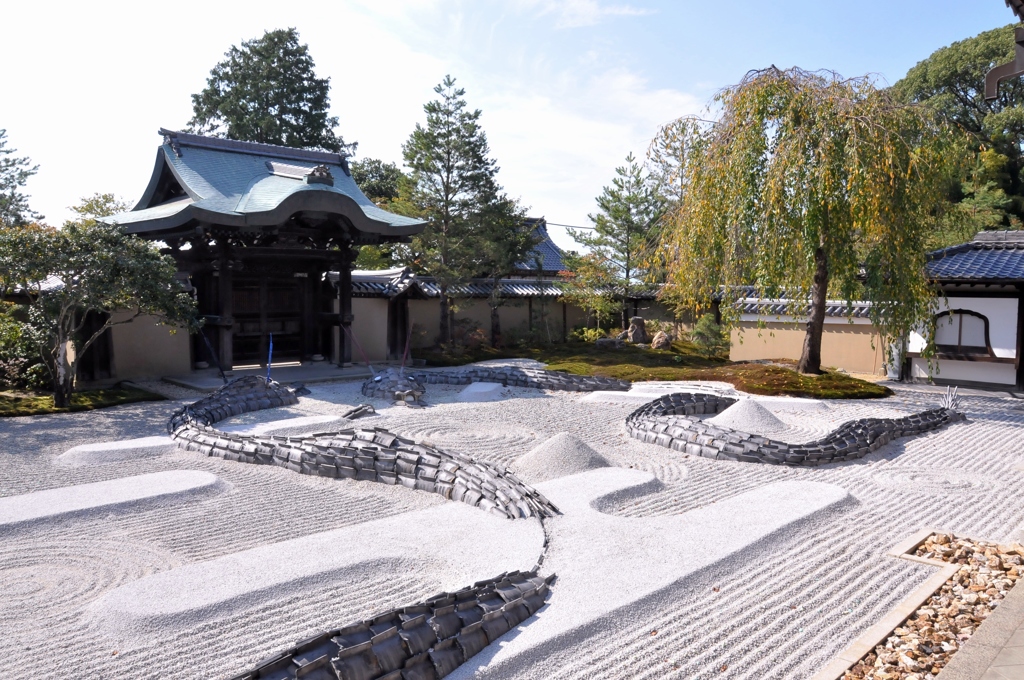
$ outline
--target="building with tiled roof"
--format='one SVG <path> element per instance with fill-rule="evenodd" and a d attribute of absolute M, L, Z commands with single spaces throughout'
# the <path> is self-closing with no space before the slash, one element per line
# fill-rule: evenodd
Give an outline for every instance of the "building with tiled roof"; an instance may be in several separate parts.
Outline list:
<path fill-rule="evenodd" d="M 266 363 L 272 336 L 275 361 L 302 361 L 328 358 L 339 364 L 351 363 L 352 288 L 349 274 L 358 246 L 400 242 L 423 230 L 426 222 L 386 212 L 367 198 L 353 181 L 345 155 L 200 136 L 161 129 L 162 140 L 147 189 L 133 210 L 107 219 L 142 237 L 163 242 L 195 290 L 201 314 L 205 317 L 204 337 L 195 336 L 191 349 L 193 363 L 217 363 L 223 368 Z M 342 272 L 333 286 L 326 274 L 330 271 Z"/>
<path fill-rule="evenodd" d="M 552 240 L 547 230 L 547 223 L 545 218 L 528 218 L 527 223 L 534 225 L 534 235 L 538 241 L 530 257 L 519 264 L 514 274 L 516 276 L 553 279 L 557 277 L 558 273 L 567 269 L 563 259 L 563 252 Z"/>
<path fill-rule="evenodd" d="M 1024 331 L 1024 231 L 982 231 L 970 241 L 929 254 L 926 267 L 930 278 L 939 285 L 943 296 L 933 321 L 937 354 L 931 365 L 920 356 L 926 342 L 922 334 L 912 332 L 909 342 L 907 363 L 904 370 L 911 378 L 942 383 L 992 385 L 1024 389 L 1024 367 L 1021 360 Z"/>

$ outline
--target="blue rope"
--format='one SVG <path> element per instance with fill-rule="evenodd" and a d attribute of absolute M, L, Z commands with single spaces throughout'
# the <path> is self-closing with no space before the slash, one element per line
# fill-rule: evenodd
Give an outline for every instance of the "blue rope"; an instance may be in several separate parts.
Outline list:
<path fill-rule="evenodd" d="M 272 331 L 269 335 L 269 346 L 267 368 L 267 376 L 266 374 L 267 381 L 270 381 L 271 377 L 272 356 L 273 352 L 273 336 Z"/>

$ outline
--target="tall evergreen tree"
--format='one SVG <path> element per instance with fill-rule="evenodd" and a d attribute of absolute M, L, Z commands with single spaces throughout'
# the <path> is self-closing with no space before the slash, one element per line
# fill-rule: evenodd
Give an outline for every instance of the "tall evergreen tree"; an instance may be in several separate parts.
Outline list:
<path fill-rule="evenodd" d="M 41 220 L 42 216 L 29 209 L 28 198 L 22 191 L 28 179 L 37 172 L 38 166 L 32 164 L 28 158 L 15 156 L 16 150 L 7 148 L 6 129 L 0 129 L 0 226 L 23 226 L 32 221 Z"/>
<path fill-rule="evenodd" d="M 402 170 L 393 163 L 386 163 L 376 158 L 367 158 L 360 161 L 350 161 L 351 176 L 362 192 L 376 204 L 382 207 L 398 198 L 400 193 L 400 186 L 403 176 Z"/>
<path fill-rule="evenodd" d="M 262 37 L 243 42 L 241 47 L 233 46 L 225 54 L 226 58 L 213 68 L 204 90 L 192 96 L 194 114 L 188 126 L 190 131 L 245 141 L 338 152 L 347 146 L 335 131 L 339 118 L 329 115 L 330 78 L 317 78 L 307 45 L 299 43 L 299 34 L 294 28 L 266 31 Z"/>
<path fill-rule="evenodd" d="M 499 168 L 489 156 L 489 148 L 485 133 L 479 123 L 481 110 L 468 110 L 464 90 L 455 86 L 456 80 L 449 75 L 433 91 L 440 97 L 423 106 L 427 118 L 425 126 L 418 124 L 403 147 L 405 163 L 411 170 L 412 189 L 410 199 L 429 222 L 427 227 L 411 244 L 413 264 L 435 278 L 441 293 L 441 344 L 449 344 L 453 337 L 452 290 L 477 273 L 482 263 L 481 253 L 483 245 L 482 213 L 502 194 L 495 178 Z"/>
<path fill-rule="evenodd" d="M 984 97 L 985 74 L 994 66 L 1014 60 L 1016 25 L 1011 24 L 941 48 L 909 70 L 906 76 L 892 87 L 894 96 L 908 103 L 924 103 L 974 135 L 978 155 L 976 163 L 969 167 L 965 178 L 951 187 L 951 198 L 959 208 L 950 217 L 962 217 L 963 229 L 956 229 L 957 224 L 945 225 L 930 247 L 940 247 L 959 242 L 968 234 L 984 228 L 1020 228 L 1024 212 L 1024 79 L 1014 78 L 1000 84 L 997 100 L 987 101 Z"/>
<path fill-rule="evenodd" d="M 628 311 L 626 302 L 642 280 L 647 268 L 647 264 L 657 244 L 659 224 L 663 209 L 663 201 L 631 152 L 627 157 L 625 165 L 616 168 L 612 186 L 605 186 L 597 201 L 599 212 L 588 216 L 595 226 L 593 234 L 570 230 L 571 237 L 598 255 L 615 273 L 615 282 L 622 292 L 623 302 L 621 313 L 623 329 L 628 327 Z"/>

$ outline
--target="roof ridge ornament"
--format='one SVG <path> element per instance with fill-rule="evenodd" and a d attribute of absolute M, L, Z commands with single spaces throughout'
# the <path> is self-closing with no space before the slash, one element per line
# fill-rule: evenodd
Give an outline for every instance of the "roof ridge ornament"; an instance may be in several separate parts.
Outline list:
<path fill-rule="evenodd" d="M 182 156 L 176 132 L 161 128 L 158 133 L 163 134 L 164 144 L 170 145 L 172 150 L 179 159 Z"/>
<path fill-rule="evenodd" d="M 329 166 L 322 164 L 316 166 L 307 174 L 303 177 L 305 184 L 322 184 L 330 186 L 334 186 L 334 178 Z"/>

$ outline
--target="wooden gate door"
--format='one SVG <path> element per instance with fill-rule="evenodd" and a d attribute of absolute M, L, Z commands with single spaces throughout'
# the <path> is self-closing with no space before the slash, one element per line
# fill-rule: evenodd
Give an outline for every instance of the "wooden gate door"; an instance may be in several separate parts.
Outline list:
<path fill-rule="evenodd" d="M 266 366 L 268 355 L 270 334 L 273 333 L 273 363 L 302 360 L 302 352 L 304 298 L 301 285 L 306 279 L 292 278 L 271 278 L 249 279 L 236 278 L 233 287 L 233 312 L 234 320 L 233 343 L 233 362 L 236 367 L 256 365 Z"/>

